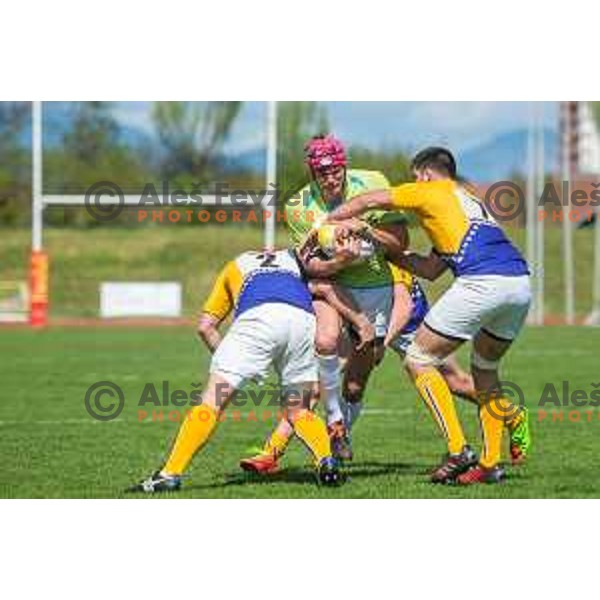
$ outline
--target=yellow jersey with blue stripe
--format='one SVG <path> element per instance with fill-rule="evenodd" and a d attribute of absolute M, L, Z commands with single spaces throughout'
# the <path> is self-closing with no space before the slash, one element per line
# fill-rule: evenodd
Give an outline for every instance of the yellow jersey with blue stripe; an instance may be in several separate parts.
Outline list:
<path fill-rule="evenodd" d="M 400 267 L 390 262 L 389 265 L 394 285 L 403 285 L 408 291 L 412 301 L 412 310 L 408 321 L 399 334 L 405 334 L 414 332 L 423 321 L 429 309 L 429 304 L 426 295 L 417 278 L 407 270 Z"/>
<path fill-rule="evenodd" d="M 454 181 L 446 180 L 410 183 L 391 188 L 394 207 L 414 212 L 431 241 L 435 252 L 444 260 L 455 276 L 472 275 L 494 275 L 517 276 L 529 274 L 527 264 L 520 252 L 512 243 L 478 198 Z"/>
<path fill-rule="evenodd" d="M 273 252 L 246 252 L 226 264 L 219 274 L 208 297 L 205 302 L 202 311 L 211 315 L 221 321 L 234 309 L 236 317 L 250 309 L 265 303 L 281 303 L 294 306 L 313 314 L 312 299 L 300 265 L 294 252 L 290 250 L 280 250 Z"/>

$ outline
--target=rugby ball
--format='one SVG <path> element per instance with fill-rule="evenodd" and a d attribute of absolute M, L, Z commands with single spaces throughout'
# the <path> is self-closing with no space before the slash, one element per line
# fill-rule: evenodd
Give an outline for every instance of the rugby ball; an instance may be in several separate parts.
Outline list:
<path fill-rule="evenodd" d="M 317 229 L 318 237 L 318 244 L 322 251 L 330 258 L 334 257 L 336 253 L 337 226 L 332 224 L 323 224 Z M 367 259 L 373 255 L 375 251 L 375 246 L 371 240 L 364 239 L 360 238 L 360 253 L 359 258 L 362 260 Z"/>

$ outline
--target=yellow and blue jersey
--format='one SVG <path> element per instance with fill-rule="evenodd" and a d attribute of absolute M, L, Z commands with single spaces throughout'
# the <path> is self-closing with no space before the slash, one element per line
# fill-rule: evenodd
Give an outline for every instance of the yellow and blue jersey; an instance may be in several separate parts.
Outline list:
<path fill-rule="evenodd" d="M 312 314 L 313 310 L 311 294 L 306 283 L 299 263 L 293 251 L 287 250 L 279 250 L 270 253 L 260 252 L 246 252 L 226 264 L 219 274 L 208 297 L 205 302 L 202 311 L 211 315 L 221 321 L 234 311 L 235 317 L 254 307 L 268 303 L 281 303 L 294 306 Z"/>
<path fill-rule="evenodd" d="M 435 252 L 444 260 L 455 276 L 472 275 L 493 275 L 516 276 L 529 274 L 527 263 L 517 248 L 513 245 L 504 232 L 486 210 L 481 201 L 454 181 L 448 180 L 419 182 L 400 185 L 392 189 L 393 202 L 396 207 L 414 212 L 431 241 Z"/>
<path fill-rule="evenodd" d="M 408 321 L 401 331 L 401 335 L 414 332 L 423 321 L 429 309 L 429 304 L 426 295 L 417 278 L 410 272 L 392 263 L 389 263 L 393 281 L 395 285 L 399 284 L 405 286 L 412 300 L 412 309 L 410 317 Z"/>

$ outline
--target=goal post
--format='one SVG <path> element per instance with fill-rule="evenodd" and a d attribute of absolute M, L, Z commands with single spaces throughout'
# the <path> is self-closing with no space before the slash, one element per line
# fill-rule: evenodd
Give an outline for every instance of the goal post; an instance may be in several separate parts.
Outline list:
<path fill-rule="evenodd" d="M 47 325 L 48 315 L 48 257 L 43 248 L 42 242 L 43 219 L 43 198 L 42 193 L 43 159 L 42 118 L 42 101 L 33 101 L 32 106 L 32 247 L 30 261 L 30 323 L 32 327 L 43 327 Z"/>
<path fill-rule="evenodd" d="M 46 208 L 56 206 L 82 207 L 86 205 L 86 196 L 79 194 L 44 194 L 43 128 L 43 102 L 35 100 L 32 104 L 32 219 L 31 248 L 28 283 L 28 294 L 30 325 L 41 328 L 48 323 L 49 302 L 49 276 L 51 261 L 44 246 L 44 212 Z M 534 302 L 529 323 L 543 324 L 545 315 L 544 262 L 546 252 L 545 223 L 536 217 L 536 199 L 544 186 L 545 160 L 542 107 L 532 104 L 527 137 L 527 188 L 526 251 L 528 259 L 533 268 Z M 563 105 L 580 105 L 575 121 L 568 120 L 568 114 L 560 112 L 563 123 L 559 128 L 558 140 L 561 151 L 560 172 L 564 181 L 575 181 L 575 174 L 568 161 L 573 154 L 569 149 L 577 148 L 575 155 L 584 154 L 583 144 L 593 145 L 594 152 L 587 152 L 591 156 L 588 174 L 596 176 L 600 173 L 600 132 L 584 102 L 570 102 Z M 263 123 L 266 155 L 266 165 L 264 170 L 265 196 L 261 206 L 266 212 L 266 217 L 262 219 L 264 248 L 274 248 L 277 216 L 276 205 L 270 203 L 270 195 L 277 183 L 278 102 L 268 100 L 264 105 Z M 582 312 L 581 302 L 576 303 L 575 284 L 577 258 L 574 245 L 578 234 L 567 218 L 562 221 L 561 254 L 564 306 L 561 311 L 567 324 L 579 322 Z M 592 303 L 583 310 L 587 315 L 586 324 L 600 324 L 600 207 L 596 207 L 596 216 L 593 235 L 593 266 L 585 283 L 591 287 Z M 230 203 L 225 196 L 208 196 L 203 194 L 202 204 L 208 207 Z M 140 196 L 123 194 L 113 202 L 128 206 L 140 206 Z M 105 196 L 102 200 L 102 206 L 109 206 L 112 200 Z M 167 203 L 176 208 L 170 199 Z M 564 110 L 561 103 L 559 111 Z"/>
<path fill-rule="evenodd" d="M 592 299 L 592 306 L 590 311 L 585 320 L 585 325 L 600 326 L 600 209 L 597 209 L 595 214 L 594 227 L 593 256 L 593 276 Z"/>
<path fill-rule="evenodd" d="M 45 208 L 51 206 L 77 206 L 82 207 L 87 205 L 86 195 L 44 195 L 43 190 L 43 101 L 32 101 L 32 231 L 29 273 L 29 322 L 32 327 L 45 327 L 48 322 L 49 292 L 49 258 L 43 244 L 43 218 Z M 277 102 L 269 100 L 266 104 L 265 135 L 266 158 L 265 181 L 265 194 L 260 207 L 265 211 L 263 237 L 264 248 L 273 248 L 275 244 L 275 237 L 277 190 L 276 174 L 277 170 Z M 139 206 L 141 195 L 119 195 L 118 203 L 123 206 Z M 214 206 L 219 203 L 228 204 L 225 196 L 203 195 L 202 203 L 206 206 Z M 270 205 L 270 197 L 274 197 L 274 202 Z M 269 196 L 274 188 L 274 195 Z"/>

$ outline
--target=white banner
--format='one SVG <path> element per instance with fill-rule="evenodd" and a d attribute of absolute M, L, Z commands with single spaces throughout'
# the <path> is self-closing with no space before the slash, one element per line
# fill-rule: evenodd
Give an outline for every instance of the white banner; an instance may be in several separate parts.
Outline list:
<path fill-rule="evenodd" d="M 100 288 L 100 314 L 102 318 L 123 317 L 181 317 L 181 284 L 177 282 L 103 282 Z"/>

